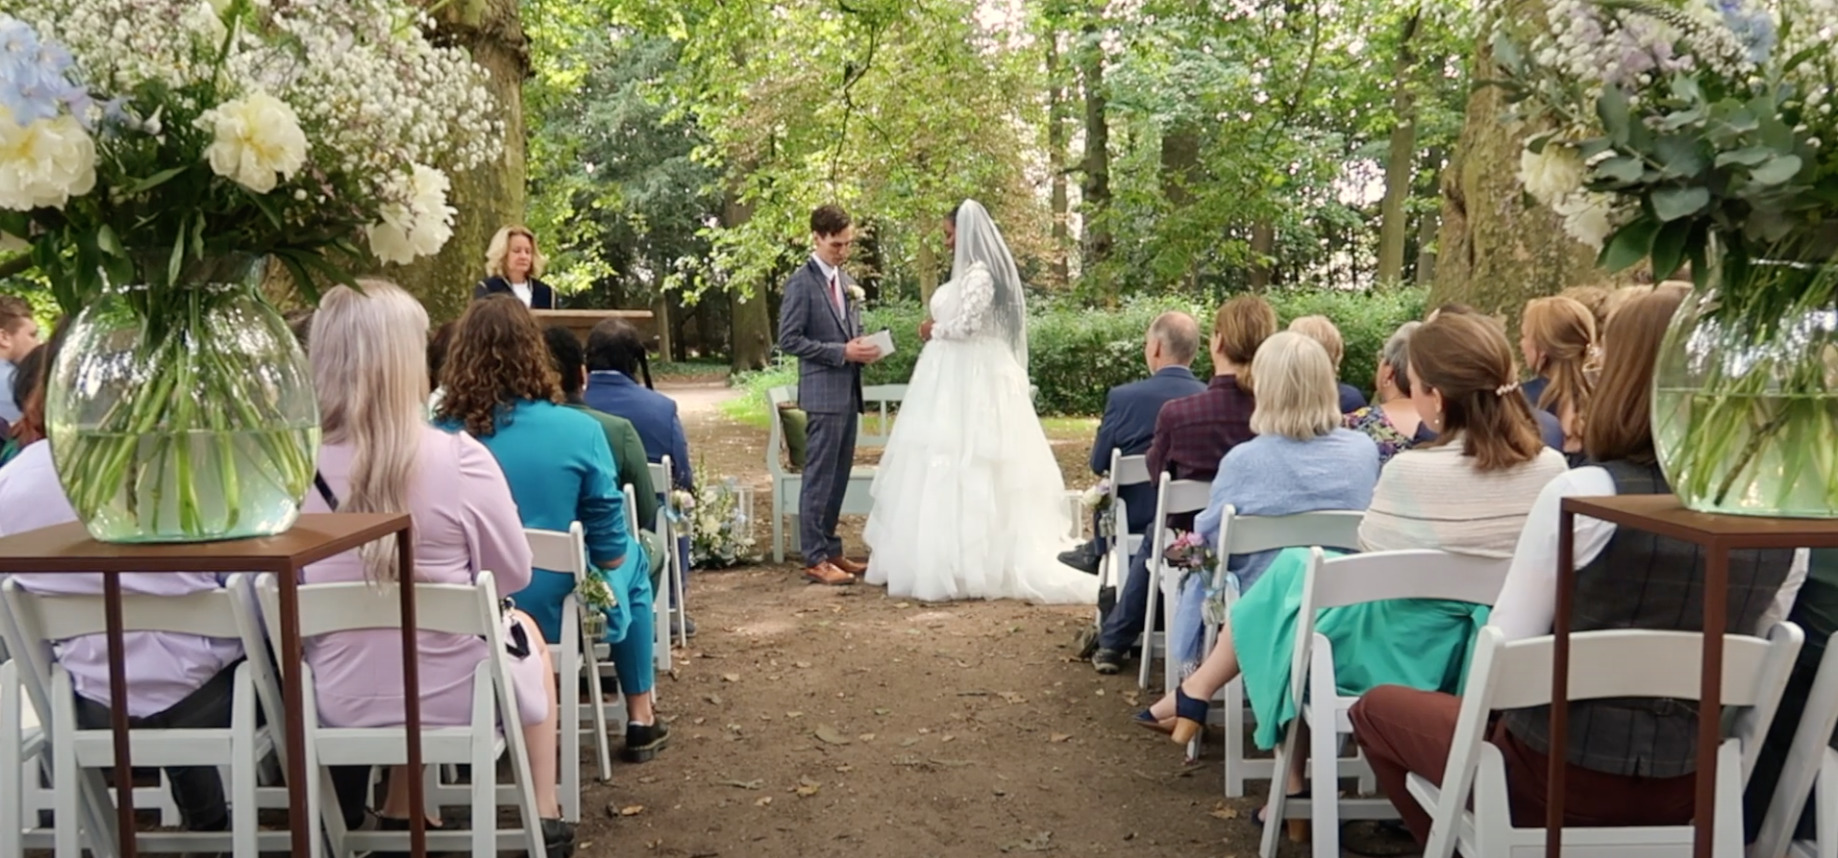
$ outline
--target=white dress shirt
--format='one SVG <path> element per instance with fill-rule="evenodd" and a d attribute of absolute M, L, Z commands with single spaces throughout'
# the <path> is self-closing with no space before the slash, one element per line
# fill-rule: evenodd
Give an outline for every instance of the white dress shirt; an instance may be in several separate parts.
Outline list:
<path fill-rule="evenodd" d="M 527 308 L 531 306 L 533 298 L 533 289 L 529 282 L 511 283 L 510 285 L 513 293 Z"/>

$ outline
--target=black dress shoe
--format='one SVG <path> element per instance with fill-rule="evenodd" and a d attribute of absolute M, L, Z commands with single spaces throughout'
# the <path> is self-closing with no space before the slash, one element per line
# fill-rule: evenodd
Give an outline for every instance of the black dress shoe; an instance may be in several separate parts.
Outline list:
<path fill-rule="evenodd" d="M 1099 630 L 1094 626 L 1086 626 L 1079 631 L 1074 640 L 1074 647 L 1076 651 L 1076 657 L 1080 660 L 1087 660 L 1093 657 L 1098 648 L 1099 640 Z"/>
<path fill-rule="evenodd" d="M 576 825 L 557 818 L 545 818 L 540 820 L 540 827 L 544 842 L 547 858 L 571 858 L 575 853 Z"/>
<path fill-rule="evenodd" d="M 1087 544 L 1074 549 L 1059 553 L 1057 557 L 1061 563 L 1091 575 L 1099 575 L 1100 556 Z"/>

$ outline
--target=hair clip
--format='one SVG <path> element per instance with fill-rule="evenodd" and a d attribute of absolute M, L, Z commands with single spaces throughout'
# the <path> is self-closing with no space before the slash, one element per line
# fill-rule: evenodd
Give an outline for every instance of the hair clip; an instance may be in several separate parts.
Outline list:
<path fill-rule="evenodd" d="M 1519 385 L 1516 383 L 1508 383 L 1500 386 L 1495 389 L 1496 395 L 1500 397 L 1504 397 L 1508 394 L 1518 389 Z"/>

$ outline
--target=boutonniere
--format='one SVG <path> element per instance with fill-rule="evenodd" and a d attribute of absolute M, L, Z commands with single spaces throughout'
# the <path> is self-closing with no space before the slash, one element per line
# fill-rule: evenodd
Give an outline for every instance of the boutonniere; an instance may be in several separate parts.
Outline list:
<path fill-rule="evenodd" d="M 865 300 L 865 292 L 859 285 L 852 283 L 847 286 L 848 294 L 853 301 L 860 302 Z"/>

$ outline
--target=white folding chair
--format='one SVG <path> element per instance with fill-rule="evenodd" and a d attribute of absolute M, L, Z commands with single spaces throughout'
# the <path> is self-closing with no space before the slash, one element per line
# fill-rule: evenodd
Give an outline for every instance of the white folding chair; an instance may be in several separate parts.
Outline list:
<path fill-rule="evenodd" d="M 670 558 L 674 552 L 673 548 L 666 547 L 664 556 L 657 561 L 666 565 L 662 579 L 664 592 L 654 591 L 651 606 L 653 626 L 653 660 L 655 670 L 660 673 L 668 673 L 673 667 L 673 655 L 668 624 L 669 614 L 669 604 L 668 591 L 671 585 Z M 638 546 L 639 521 L 637 515 L 635 487 L 627 483 L 623 488 L 627 518 L 627 532 L 632 535 L 634 548 Z"/>
<path fill-rule="evenodd" d="M 1163 474 L 1159 478 L 1156 516 L 1147 537 L 1151 540 L 1151 554 L 1148 565 L 1149 579 L 1146 594 L 1145 617 L 1139 671 L 1139 688 L 1147 689 L 1154 654 L 1159 650 L 1165 663 L 1170 662 L 1166 632 L 1156 632 L 1157 608 L 1166 599 L 1172 604 L 1171 594 L 1164 593 L 1162 578 L 1165 549 L 1172 543 L 1172 533 L 1168 525 L 1169 519 L 1180 514 L 1196 513 L 1205 509 L 1209 498 L 1210 483 L 1196 480 L 1175 480 L 1171 475 Z M 1174 668 L 1168 667 L 1163 673 L 1171 674 Z"/>
<path fill-rule="evenodd" d="M 421 727 L 422 761 L 428 765 L 470 765 L 470 786 L 431 790 L 428 803 L 436 808 L 470 799 L 470 831 L 427 831 L 429 852 L 471 849 L 473 855 L 492 855 L 501 850 L 526 850 L 531 856 L 545 853 L 515 692 L 508 679 L 503 617 L 492 573 L 480 571 L 473 585 L 414 583 L 418 630 L 483 638 L 489 655 L 475 668 L 470 724 L 450 727 Z M 330 776 L 331 766 L 398 766 L 407 764 L 406 727 L 340 728 L 320 724 L 311 667 L 302 663 L 307 767 L 319 771 L 307 784 L 309 814 L 316 813 L 329 837 L 330 854 L 344 858 L 366 851 L 407 850 L 408 831 L 348 831 Z M 360 582 L 301 585 L 298 594 L 298 625 L 302 638 L 360 629 L 400 630 L 399 600 L 394 590 Z M 277 588 L 271 576 L 263 576 L 258 591 L 270 638 L 278 636 L 281 619 Z M 499 829 L 496 812 L 500 805 L 516 806 L 522 828 Z M 508 755 L 512 782 L 498 785 L 496 760 Z"/>
<path fill-rule="evenodd" d="M 1360 547 L 1358 531 L 1364 511 L 1318 511 L 1281 516 L 1239 516 L 1234 505 L 1227 504 L 1222 512 L 1215 555 L 1221 560 L 1213 580 L 1213 591 L 1224 590 L 1227 609 L 1240 595 L 1239 581 L 1225 569 L 1227 557 L 1293 547 L 1318 547 L 1357 551 Z M 1246 781 L 1273 779 L 1273 760 L 1246 758 L 1244 728 L 1252 722 L 1244 695 L 1242 679 L 1236 676 L 1222 688 L 1219 697 L 1225 737 L 1224 768 L 1224 790 L 1227 797 L 1243 797 Z M 1207 623 L 1203 653 L 1210 653 L 1217 641 L 1219 628 Z M 1200 737 L 1196 736 L 1188 757 L 1198 759 Z"/>
<path fill-rule="evenodd" d="M 1838 649 L 1828 643 L 1792 741 L 1791 746 L 1759 833 L 1748 854 L 1752 858 L 1777 858 L 1790 853 L 1801 858 L 1838 858 L 1838 753 L 1829 744 L 1838 723 Z M 1815 841 L 1793 839 L 1809 795 L 1817 795 Z"/>
<path fill-rule="evenodd" d="M 665 544 L 667 573 L 663 578 L 666 592 L 655 594 L 661 617 L 667 622 L 662 623 L 659 639 L 665 651 L 671 646 L 667 620 L 673 612 L 679 617 L 678 644 L 687 647 L 686 578 L 689 570 L 690 558 L 678 549 L 678 539 L 692 539 L 690 519 L 675 524 L 668 518 L 669 499 L 672 493 L 675 464 L 667 454 L 659 463 L 649 465 L 653 486 L 665 497 L 665 503 L 661 505 L 655 532 Z M 667 662 L 660 668 L 668 672 L 670 668 Z"/>
<path fill-rule="evenodd" d="M 45 737 L 34 711 L 24 704 L 23 686 L 17 674 L 17 665 L 8 660 L 0 662 L 0 858 L 21 858 L 25 849 L 45 849 L 51 845 L 50 833 L 39 829 L 36 811 L 40 807 L 28 798 L 27 789 L 38 792 L 40 760 L 46 749 Z"/>
<path fill-rule="evenodd" d="M 115 765 L 113 734 L 109 728 L 87 729 L 77 727 L 75 694 L 69 674 L 54 659 L 52 642 L 105 632 L 104 601 L 101 595 L 38 595 L 25 590 L 15 576 L 0 585 L 8 619 L 4 625 L 18 674 L 49 728 L 45 731 L 51 757 L 53 812 L 57 820 L 87 819 L 87 838 L 80 838 L 78 826 L 57 825 L 52 844 L 59 858 L 74 858 L 84 846 L 113 853 L 117 835 L 112 795 L 100 774 Z M 261 760 L 277 750 L 278 715 L 265 726 L 258 726 L 257 704 L 276 708 L 279 696 L 263 650 L 240 663 L 233 676 L 231 726 L 206 729 L 131 729 L 129 752 L 136 766 L 157 767 L 215 765 L 227 774 L 225 788 L 231 824 L 229 832 L 139 833 L 133 836 L 148 850 L 203 851 L 228 849 L 240 856 L 287 849 L 288 832 L 258 830 L 258 809 L 287 807 L 286 789 L 257 787 Z M 238 639 L 253 620 L 249 604 L 228 588 L 177 595 L 124 594 L 121 599 L 123 632 L 164 632 Z"/>
<path fill-rule="evenodd" d="M 579 677 L 588 678 L 590 699 L 587 704 L 560 706 L 560 798 L 564 820 L 575 822 L 580 819 L 581 737 L 584 727 L 591 723 L 599 766 L 599 776 L 602 781 L 611 779 L 610 739 L 607 732 L 599 656 L 603 642 L 586 638 L 582 629 L 582 614 L 592 609 L 582 605 L 572 589 L 562 602 L 559 641 L 548 645 L 558 678 L 558 700 L 577 701 Z M 574 521 L 567 532 L 525 529 L 534 567 L 571 575 L 577 585 L 588 576 L 583 526 Z"/>
<path fill-rule="evenodd" d="M 1376 783 L 1356 746 L 1352 760 L 1341 761 L 1339 749 L 1352 732 L 1347 711 L 1359 698 L 1339 694 L 1331 640 L 1315 631 L 1318 610 L 1393 599 L 1438 599 L 1492 605 L 1503 584 L 1508 561 L 1427 550 L 1390 551 L 1328 558 L 1321 548 L 1312 548 L 1295 630 L 1289 690 L 1299 716 L 1290 721 L 1272 764 L 1273 778 L 1261 847 L 1264 858 L 1276 856 L 1277 834 L 1286 819 L 1311 817 L 1314 858 L 1338 858 L 1340 819 L 1384 819 L 1396 817 L 1395 808 L 1385 798 L 1339 798 L 1338 785 L 1349 764 L 1356 766 L 1361 794 L 1375 791 Z M 1287 797 L 1286 776 L 1304 725 L 1310 732 L 1308 771 L 1311 798 Z"/>
<path fill-rule="evenodd" d="M 1469 858 L 1531 858 L 1545 854 L 1545 827 L 1517 828 L 1512 824 L 1504 759 L 1498 748 L 1485 740 L 1491 711 L 1544 705 L 1550 703 L 1555 641 L 1550 635 L 1508 642 L 1499 628 L 1487 626 L 1480 633 L 1440 789 L 1414 772 L 1408 781 L 1410 795 L 1433 816 L 1425 858 L 1449 858 L 1457 847 Z M 1771 628 L 1768 639 L 1726 634 L 1721 694 L 1724 706 L 1743 709 L 1727 725 L 1717 759 L 1715 841 L 1712 854 L 1722 858 L 1740 858 L 1743 848 L 1742 798 L 1744 788 L 1803 639 L 1802 630 L 1789 622 Z M 1608 698 L 1661 698 L 1696 701 L 1700 694 L 1701 632 L 1616 630 L 1572 633 L 1568 695 L 1571 702 Z M 1691 854 L 1695 831 L 1691 825 L 1589 828 L 1566 826 L 1562 831 L 1564 855 Z"/>
<path fill-rule="evenodd" d="M 1109 502 L 1114 532 L 1099 562 L 1099 591 L 1108 586 L 1115 586 L 1120 594 L 1128 573 L 1130 559 L 1140 547 L 1145 537 L 1143 533 L 1131 532 L 1128 527 L 1127 506 L 1119 494 L 1123 487 L 1150 483 L 1150 477 L 1146 464 L 1146 455 L 1126 456 L 1113 448 L 1109 476 Z M 1102 625 L 1103 617 L 1100 610 L 1096 616 L 1097 623 Z"/>

